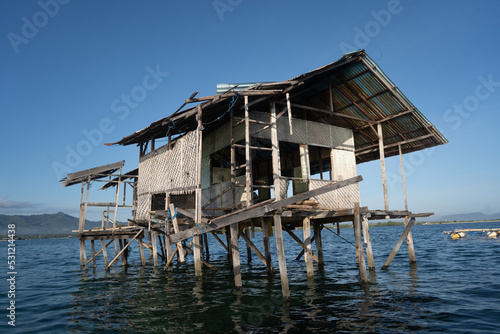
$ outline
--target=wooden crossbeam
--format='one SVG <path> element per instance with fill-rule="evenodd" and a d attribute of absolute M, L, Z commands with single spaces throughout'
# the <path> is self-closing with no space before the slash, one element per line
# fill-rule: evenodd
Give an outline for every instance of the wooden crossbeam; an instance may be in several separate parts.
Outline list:
<path fill-rule="evenodd" d="M 245 208 L 211 220 L 210 223 L 202 228 L 198 226 L 180 232 L 169 236 L 171 243 L 175 243 L 192 237 L 198 235 L 216 230 L 229 225 L 248 219 L 262 216 L 267 213 L 278 209 L 287 205 L 293 204 L 324 193 L 328 192 L 362 181 L 362 176 L 357 176 L 345 180 L 332 183 L 319 188 L 302 193 L 296 195 L 285 199 L 273 202 L 269 204 L 259 206 L 259 204 Z"/>

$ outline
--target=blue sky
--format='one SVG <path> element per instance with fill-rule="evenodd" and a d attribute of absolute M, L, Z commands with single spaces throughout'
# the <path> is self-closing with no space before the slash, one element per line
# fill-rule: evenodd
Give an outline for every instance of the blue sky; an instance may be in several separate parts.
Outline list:
<path fill-rule="evenodd" d="M 139 153 L 136 147 L 105 147 L 103 143 L 116 141 L 175 111 L 193 91 L 200 91 L 199 96 L 215 94 L 216 83 L 285 80 L 337 60 L 346 51 L 363 48 L 417 107 L 450 140 L 449 144 L 405 156 L 409 209 L 415 212 L 434 212 L 438 215 L 479 211 L 490 214 L 500 212 L 499 150 L 500 92 L 499 1 L 280 1 L 221 0 L 211 1 L 94 1 L 42 0 L 38 1 L 3 1 L 0 6 L 0 134 L 1 146 L 0 213 L 12 214 L 65 213 L 78 215 L 79 186 L 63 188 L 58 181 L 61 173 L 76 171 L 126 159 L 125 170 L 137 167 Z M 383 208 L 380 162 L 374 162 L 358 165 L 358 173 L 364 177 L 361 187 L 361 204 L 372 209 Z M 403 209 L 399 157 L 387 158 L 390 209 Z M 93 200 L 108 200 L 114 196 L 111 192 L 101 192 Z M 79 159 L 72 156 L 71 151 L 80 152 Z M 89 217 L 95 220 L 99 215 L 94 211 Z"/>

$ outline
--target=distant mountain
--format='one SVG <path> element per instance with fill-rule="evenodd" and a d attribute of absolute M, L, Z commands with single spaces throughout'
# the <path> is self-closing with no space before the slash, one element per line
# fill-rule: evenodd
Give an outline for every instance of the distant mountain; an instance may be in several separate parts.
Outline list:
<path fill-rule="evenodd" d="M 448 215 L 437 218 L 438 221 L 466 221 L 483 220 L 487 220 L 500 219 L 500 213 L 498 213 L 490 215 L 485 214 L 481 212 L 472 212 L 474 213 L 456 214 Z"/>
<path fill-rule="evenodd" d="M 6 215 L 0 214 L 0 234 L 5 235 L 7 232 L 7 226 L 10 224 L 16 224 L 16 235 L 18 236 L 58 234 L 56 235 L 71 235 L 73 230 L 77 230 L 79 226 L 79 219 L 61 212 L 55 214 L 25 215 Z M 101 226 L 101 222 L 95 222 L 86 220 L 85 229 L 89 229 L 94 227 Z"/>

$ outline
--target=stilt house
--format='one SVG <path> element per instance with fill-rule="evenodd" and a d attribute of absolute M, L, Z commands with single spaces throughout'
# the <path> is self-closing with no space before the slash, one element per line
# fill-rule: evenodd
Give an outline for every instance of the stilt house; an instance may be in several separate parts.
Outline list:
<path fill-rule="evenodd" d="M 269 237 L 274 223 L 284 296 L 288 293 L 282 234 L 299 226 L 304 228 L 304 241 L 298 240 L 305 251 L 308 275 L 312 275 L 312 257 L 322 265 L 321 230 L 325 224 L 352 221 L 358 226 L 360 220 L 404 217 L 408 227 L 405 237 L 411 238 L 409 218 L 426 215 L 411 214 L 407 207 L 389 211 L 384 158 L 418 151 L 446 143 L 446 139 L 405 96 L 364 51 L 360 50 L 345 55 L 335 62 L 285 81 L 248 84 L 232 84 L 218 85 L 216 95 L 197 97 L 195 93 L 174 113 L 110 145 L 138 145 L 140 158 L 135 183 L 133 216 L 130 223 L 135 226 L 146 227 L 164 235 L 166 261 L 171 261 L 174 252 L 183 253 L 183 241 L 191 237 L 197 275 L 201 275 L 203 238 L 210 233 L 227 248 L 235 268 L 235 285 L 240 287 L 238 236 L 242 237 L 271 271 Z M 381 160 L 384 201 L 384 210 L 371 210 L 360 206 L 361 200 L 356 165 L 376 159 Z M 256 248 L 248 229 L 257 226 L 264 230 L 264 255 Z M 314 228 L 318 256 L 314 255 L 311 250 L 310 223 Z M 216 234 L 227 230 L 227 246 Z M 364 257 L 362 244 L 358 258 Z M 177 243 L 173 252 L 170 246 Z"/>

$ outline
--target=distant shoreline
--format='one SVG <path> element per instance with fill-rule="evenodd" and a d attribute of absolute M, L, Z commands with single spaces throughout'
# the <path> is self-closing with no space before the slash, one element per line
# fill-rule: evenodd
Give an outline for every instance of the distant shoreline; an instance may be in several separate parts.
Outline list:
<path fill-rule="evenodd" d="M 471 221 L 454 221 L 436 222 L 428 222 L 429 226 L 431 224 L 454 224 L 473 223 L 481 223 L 496 222 L 500 222 L 500 219 L 492 219 L 494 220 L 489 220 Z M 425 222 L 424 224 L 426 224 Z"/>

